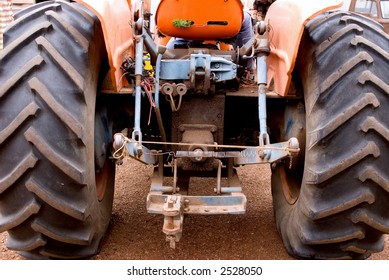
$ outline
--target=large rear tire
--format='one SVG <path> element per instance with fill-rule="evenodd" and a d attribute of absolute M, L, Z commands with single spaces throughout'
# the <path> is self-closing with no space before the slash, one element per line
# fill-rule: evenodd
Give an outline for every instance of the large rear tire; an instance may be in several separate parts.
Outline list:
<path fill-rule="evenodd" d="M 112 209 L 115 165 L 108 158 L 111 131 L 106 110 L 97 99 L 97 90 L 101 65 L 106 57 L 101 27 L 96 17 L 82 5 L 61 1 L 48 1 L 26 9 L 16 16 L 16 20 L 8 29 L 4 36 L 5 48 L 0 53 L 0 159 L 0 231 L 8 231 L 7 247 L 29 258 L 81 258 L 91 256 L 98 252 L 100 243 L 108 227 Z"/>
<path fill-rule="evenodd" d="M 277 226 L 288 252 L 299 258 L 335 259 L 365 259 L 372 253 L 381 251 L 384 247 L 384 234 L 389 233 L 389 117 L 388 113 L 389 105 L 389 55 L 387 51 L 389 39 L 379 25 L 361 16 L 338 12 L 333 12 L 316 17 L 307 24 L 304 39 L 299 53 L 297 70 L 303 85 L 305 105 L 290 106 L 293 116 L 305 115 L 304 120 L 291 118 L 285 121 L 284 134 L 288 137 L 295 136 L 290 133 L 300 131 L 298 136 L 305 144 L 302 150 L 303 164 L 294 161 L 291 170 L 287 161 L 272 167 L 272 188 L 274 208 Z M 300 132 L 305 127 L 305 133 Z"/>

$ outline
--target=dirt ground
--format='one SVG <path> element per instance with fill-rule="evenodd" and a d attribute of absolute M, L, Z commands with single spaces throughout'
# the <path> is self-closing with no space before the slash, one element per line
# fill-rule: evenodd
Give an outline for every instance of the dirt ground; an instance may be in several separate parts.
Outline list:
<path fill-rule="evenodd" d="M 273 216 L 270 183 L 270 173 L 268 165 L 258 166 L 246 166 L 238 169 L 244 192 L 247 197 L 247 211 L 246 215 L 202 216 L 187 216 L 184 221 L 184 230 L 182 238 L 175 250 L 171 250 L 162 232 L 163 216 L 146 214 L 145 203 L 147 194 L 151 179 L 151 168 L 128 159 L 123 166 L 117 168 L 115 197 L 111 224 L 107 235 L 103 242 L 101 252 L 91 259 L 104 260 L 208 260 L 255 260 L 293 260 L 287 253 L 277 232 Z M 14 252 L 5 248 L 6 233 L 0 233 L 0 259 L 7 260 L 20 260 L 25 259 Z M 376 260 L 389 260 L 389 238 L 386 237 L 386 250 L 373 256 L 369 259 Z M 213 185 L 214 181 L 209 179 L 195 181 L 193 187 L 198 188 Z"/>

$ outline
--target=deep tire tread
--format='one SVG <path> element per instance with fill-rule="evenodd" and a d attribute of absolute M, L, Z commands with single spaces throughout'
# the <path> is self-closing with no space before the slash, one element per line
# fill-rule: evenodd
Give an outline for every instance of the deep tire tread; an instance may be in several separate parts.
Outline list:
<path fill-rule="evenodd" d="M 28 219 L 34 214 L 36 214 L 39 212 L 41 205 L 34 199 L 29 202 L 29 203 L 24 205 L 24 208 L 20 208 L 19 212 L 14 213 L 8 217 L 8 221 L 7 219 L 3 219 L 1 224 L 0 225 L 0 231 L 7 231 L 13 228 L 18 226 L 24 222 Z"/>
<path fill-rule="evenodd" d="M 32 91 L 41 97 L 50 108 L 61 120 L 78 138 L 83 139 L 82 130 L 82 126 L 78 120 L 67 110 L 58 102 L 54 99 L 53 95 L 43 83 L 35 77 L 28 81 L 29 86 Z"/>
<path fill-rule="evenodd" d="M 362 204 L 366 203 L 372 205 L 375 201 L 375 195 L 371 190 L 366 188 L 366 189 L 356 192 L 351 192 L 342 195 L 342 199 L 335 200 L 333 204 L 329 205 L 323 201 L 320 205 L 319 203 L 313 206 L 308 209 L 301 210 L 312 220 L 317 220 L 332 216 L 333 215 L 347 211 Z"/>
<path fill-rule="evenodd" d="M 59 26 L 72 37 L 75 42 L 78 42 L 84 51 L 87 52 L 87 51 L 89 47 L 89 41 L 75 28 L 58 15 L 58 13 L 51 11 L 44 12 L 49 18 L 54 19 Z"/>
<path fill-rule="evenodd" d="M 367 167 L 361 174 L 359 177 L 359 181 L 365 182 L 366 180 L 370 180 L 374 182 L 384 190 L 389 193 L 389 178 L 385 175 L 386 174 L 377 168 Z"/>
<path fill-rule="evenodd" d="M 61 9 L 61 5 L 57 3 L 52 3 L 48 5 L 47 3 L 39 3 L 33 6 L 29 6 L 19 11 L 19 12 L 14 15 L 14 19 L 13 26 L 25 21 L 25 20 L 29 21 L 33 17 L 42 13 L 48 10 L 52 10 L 57 11 Z"/>
<path fill-rule="evenodd" d="M 87 206 L 84 200 L 77 201 L 77 197 L 74 197 L 74 193 L 63 193 L 45 188 L 42 184 L 37 182 L 37 180 L 30 178 L 26 183 L 26 187 L 30 192 L 35 194 L 39 198 L 46 203 L 55 209 L 68 215 L 71 217 L 80 221 L 84 221 L 87 216 Z M 71 204 L 66 203 L 66 201 L 70 201 L 73 200 L 73 203 Z"/>
<path fill-rule="evenodd" d="M 0 58 L 1 60 L 5 58 L 5 57 L 9 57 L 12 53 L 17 51 L 25 45 L 34 40 L 37 36 L 42 34 L 48 31 L 52 26 L 53 25 L 49 22 L 43 22 L 34 26 L 29 30 L 15 40 L 11 43 L 6 45 L 6 46 L 0 53 Z"/>
<path fill-rule="evenodd" d="M 320 88 L 312 94 L 309 98 L 313 100 L 307 102 L 311 105 L 307 109 L 307 113 L 310 114 L 315 106 L 318 99 L 328 92 L 332 87 L 336 86 L 341 80 L 358 66 L 365 63 L 369 64 L 373 63 L 373 58 L 366 52 L 360 52 L 355 56 L 351 59 L 344 63 L 344 64 L 340 70 L 332 74 L 325 79 L 322 83 Z"/>
<path fill-rule="evenodd" d="M 7 242 L 6 245 L 9 249 L 17 251 L 32 251 L 46 244 L 46 242 L 43 238 L 41 234 L 36 233 L 36 234 L 30 237 L 29 239 L 25 240 L 18 240 L 14 238 L 10 237 L 7 238 Z"/>
<path fill-rule="evenodd" d="M 85 171 L 80 168 L 75 161 L 67 158 L 67 156 L 56 151 L 56 149 L 52 148 L 49 143 L 45 141 L 44 137 L 39 134 L 40 133 L 31 127 L 24 133 L 26 140 L 32 144 L 40 153 L 42 155 L 49 161 L 73 180 L 77 183 L 83 185 L 85 184 L 85 178 L 84 173 Z"/>
<path fill-rule="evenodd" d="M 389 80 L 386 73 L 389 66 L 389 55 L 385 47 L 389 45 L 389 36 L 383 32 L 383 28 L 372 21 L 358 15 L 338 11 L 321 15 L 309 22 L 306 28 L 306 48 L 310 48 L 311 52 L 304 50 L 302 61 L 311 61 L 311 64 L 300 64 L 304 87 L 307 127 L 305 167 L 300 196 L 294 205 L 288 204 L 283 197 L 282 186 L 282 173 L 276 168 L 272 174 L 273 198 L 278 228 L 289 253 L 300 258 L 335 259 L 365 259 L 371 254 L 382 250 L 384 241 L 383 234 L 389 233 L 389 214 L 385 205 L 389 204 L 389 182 L 386 175 L 389 171 L 389 131 L 388 127 L 389 119 L 386 111 L 389 107 Z"/>
<path fill-rule="evenodd" d="M 352 216 L 352 220 L 354 224 L 363 223 L 376 230 L 383 233 L 389 234 L 389 221 L 388 219 L 384 219 L 381 215 L 376 214 L 366 209 L 361 209 L 356 211 L 355 211 Z"/>
<path fill-rule="evenodd" d="M 45 224 L 43 220 L 34 220 L 31 226 L 35 231 L 41 233 L 46 236 L 54 240 L 69 244 L 80 245 L 85 245 L 83 246 L 89 245 L 93 236 L 93 232 L 89 229 L 87 229 L 83 226 L 78 229 L 74 228 L 70 229 L 66 228 L 53 227 L 49 224 Z"/>
<path fill-rule="evenodd" d="M 0 132 L 0 144 L 1 144 L 9 137 L 13 134 L 15 130 L 19 127 L 31 117 L 36 116 L 37 113 L 39 109 L 39 106 L 34 102 L 32 102 L 24 108 L 22 112 L 20 112 L 16 118 Z"/>
<path fill-rule="evenodd" d="M 96 92 L 100 67 L 105 55 L 103 36 L 97 17 L 80 4 L 61 1 L 49 1 L 27 8 L 17 15 L 15 21 L 7 30 L 4 36 L 5 48 L 0 54 L 0 113 L 8 117 L 0 119 L 0 156 L 11 159 L 0 166 L 0 231 L 8 231 L 7 246 L 30 258 L 82 258 L 91 256 L 99 251 L 99 244 L 107 228 L 113 199 L 113 182 L 102 202 L 98 201 L 96 193 L 94 162 L 94 140 L 93 135 Z M 15 197 L 23 198 L 15 201 Z"/>
<path fill-rule="evenodd" d="M 3 84 L 0 88 L 0 99 L 12 88 L 16 85 L 22 81 L 22 79 L 29 75 L 29 74 L 37 68 L 44 62 L 43 58 L 39 55 L 33 58 L 25 64 L 23 68 L 18 71 L 5 82 Z"/>
<path fill-rule="evenodd" d="M 319 143 L 319 141 L 325 138 L 337 129 L 343 124 L 352 118 L 366 107 L 369 106 L 376 108 L 380 106 L 380 102 L 376 97 L 374 93 L 369 92 L 364 95 L 361 99 L 353 102 L 353 104 L 349 105 L 345 108 L 344 112 L 339 113 L 335 116 L 334 116 L 326 123 L 321 127 L 320 127 L 309 134 L 310 142 L 308 145 L 308 149 L 312 149 L 315 145 Z"/>
<path fill-rule="evenodd" d="M 30 169 L 34 167 L 38 161 L 38 159 L 31 153 L 30 153 L 25 157 L 24 157 L 8 175 L 0 179 L 0 195 L 4 192 L 11 186 L 20 178 Z"/>
<path fill-rule="evenodd" d="M 53 60 L 63 71 L 74 83 L 78 88 L 79 92 L 84 90 L 84 80 L 82 79 L 82 75 L 62 56 L 48 40 L 43 37 L 39 37 L 35 40 L 37 44 L 37 45 L 42 47 L 47 54 L 49 54 Z"/>

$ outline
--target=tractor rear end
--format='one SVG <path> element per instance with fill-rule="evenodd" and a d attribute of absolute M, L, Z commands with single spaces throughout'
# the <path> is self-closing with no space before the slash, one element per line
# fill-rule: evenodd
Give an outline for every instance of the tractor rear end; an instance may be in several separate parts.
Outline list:
<path fill-rule="evenodd" d="M 272 163 L 296 156 L 299 152 L 299 142 L 296 137 L 272 144 L 268 131 L 266 107 L 267 66 L 266 57 L 270 52 L 268 36 L 268 28 L 262 20 L 253 27 L 250 14 L 243 12 L 242 4 L 238 1 L 195 1 L 165 1 L 160 2 L 156 15 L 156 23 L 161 34 L 172 38 L 165 48 L 157 46 L 143 23 L 145 19 L 141 15 L 133 25 L 136 42 L 135 49 L 138 51 L 132 66 L 129 62 L 124 69 L 127 79 L 135 87 L 134 126 L 129 134 L 118 133 L 114 135 L 115 158 L 119 161 L 126 155 L 155 166 L 155 171 L 147 201 L 147 212 L 164 215 L 163 231 L 166 235 L 171 247 L 175 248 L 182 235 L 184 216 L 191 214 L 215 215 L 220 214 L 245 214 L 247 201 L 237 176 L 236 167 L 247 164 Z M 201 186 L 202 195 L 191 195 L 190 177 L 212 177 L 216 179 L 214 185 Z M 143 69 L 143 52 L 144 44 L 151 58 L 151 64 L 155 66 L 153 76 Z M 234 37 L 241 44 L 233 43 L 236 49 L 222 50 L 217 45 Z M 164 177 L 172 177 L 172 184 L 166 185 Z M 155 112 L 147 118 L 142 113 L 150 113 L 149 107 Z M 147 93 L 149 84 L 154 89 L 152 93 Z M 145 91 L 149 98 L 141 98 Z M 240 29 L 248 28 L 244 35 Z M 241 87 L 243 79 L 246 83 L 245 87 Z M 145 14 L 139 9 L 138 15 Z M 202 13 L 204 6 L 208 8 Z M 238 37 L 246 36 L 243 40 Z M 242 27 L 242 22 L 247 25 Z"/>
<path fill-rule="evenodd" d="M 389 233 L 388 192 L 389 119 L 385 112 L 388 107 L 389 81 L 385 71 L 389 65 L 387 48 L 389 37 L 378 24 L 360 16 L 333 10 L 342 5 L 337 0 L 303 2 L 294 0 L 253 1 L 253 16 L 244 11 L 241 1 L 207 1 L 161 0 L 155 15 L 157 31 L 152 33 L 148 5 L 144 1 L 86 1 L 72 3 L 60 1 L 40 3 L 19 13 L 5 35 L 5 48 L 1 53 L 1 70 L 8 69 L 7 74 L 1 76 L 0 97 L 0 156 L 11 160 L 2 163 L 0 174 L 0 229 L 9 233 L 7 246 L 28 257 L 77 258 L 91 256 L 97 252 L 110 220 L 116 163 L 119 167 L 126 156 L 155 167 L 146 203 L 147 212 L 164 216 L 162 229 L 171 248 L 175 248 L 183 236 L 184 216 L 191 215 L 245 214 L 247 201 L 236 171 L 238 167 L 251 164 L 270 164 L 272 172 L 272 195 L 277 226 L 287 251 L 294 257 L 328 259 L 363 258 L 384 248 L 384 233 Z M 196 186 L 195 194 L 190 179 L 195 177 L 214 177 L 213 185 Z"/>

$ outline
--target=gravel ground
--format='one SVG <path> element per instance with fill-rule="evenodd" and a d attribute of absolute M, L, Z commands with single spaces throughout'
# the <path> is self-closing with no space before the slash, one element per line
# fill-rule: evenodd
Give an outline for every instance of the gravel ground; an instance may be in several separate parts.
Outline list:
<path fill-rule="evenodd" d="M 270 173 L 268 165 L 258 166 L 246 166 L 238 169 L 244 192 L 247 197 L 247 213 L 243 215 L 197 216 L 193 215 L 185 217 L 183 236 L 176 249 L 171 250 L 162 232 L 163 216 L 148 214 L 145 209 L 145 202 L 151 180 L 152 168 L 128 159 L 117 171 L 115 198 L 111 224 L 107 235 L 103 242 L 101 252 L 90 259 L 107 260 L 204 260 L 240 260 L 244 259 L 273 260 L 293 260 L 287 253 L 277 232 L 273 216 L 270 185 Z M 20 260 L 25 259 L 14 252 L 5 248 L 6 233 L 0 233 L 0 259 L 6 260 Z M 369 259 L 376 260 L 389 260 L 389 238 L 386 237 L 386 250 L 373 256 Z M 200 179 L 194 182 L 193 187 L 209 186 L 216 183 L 210 179 Z"/>

